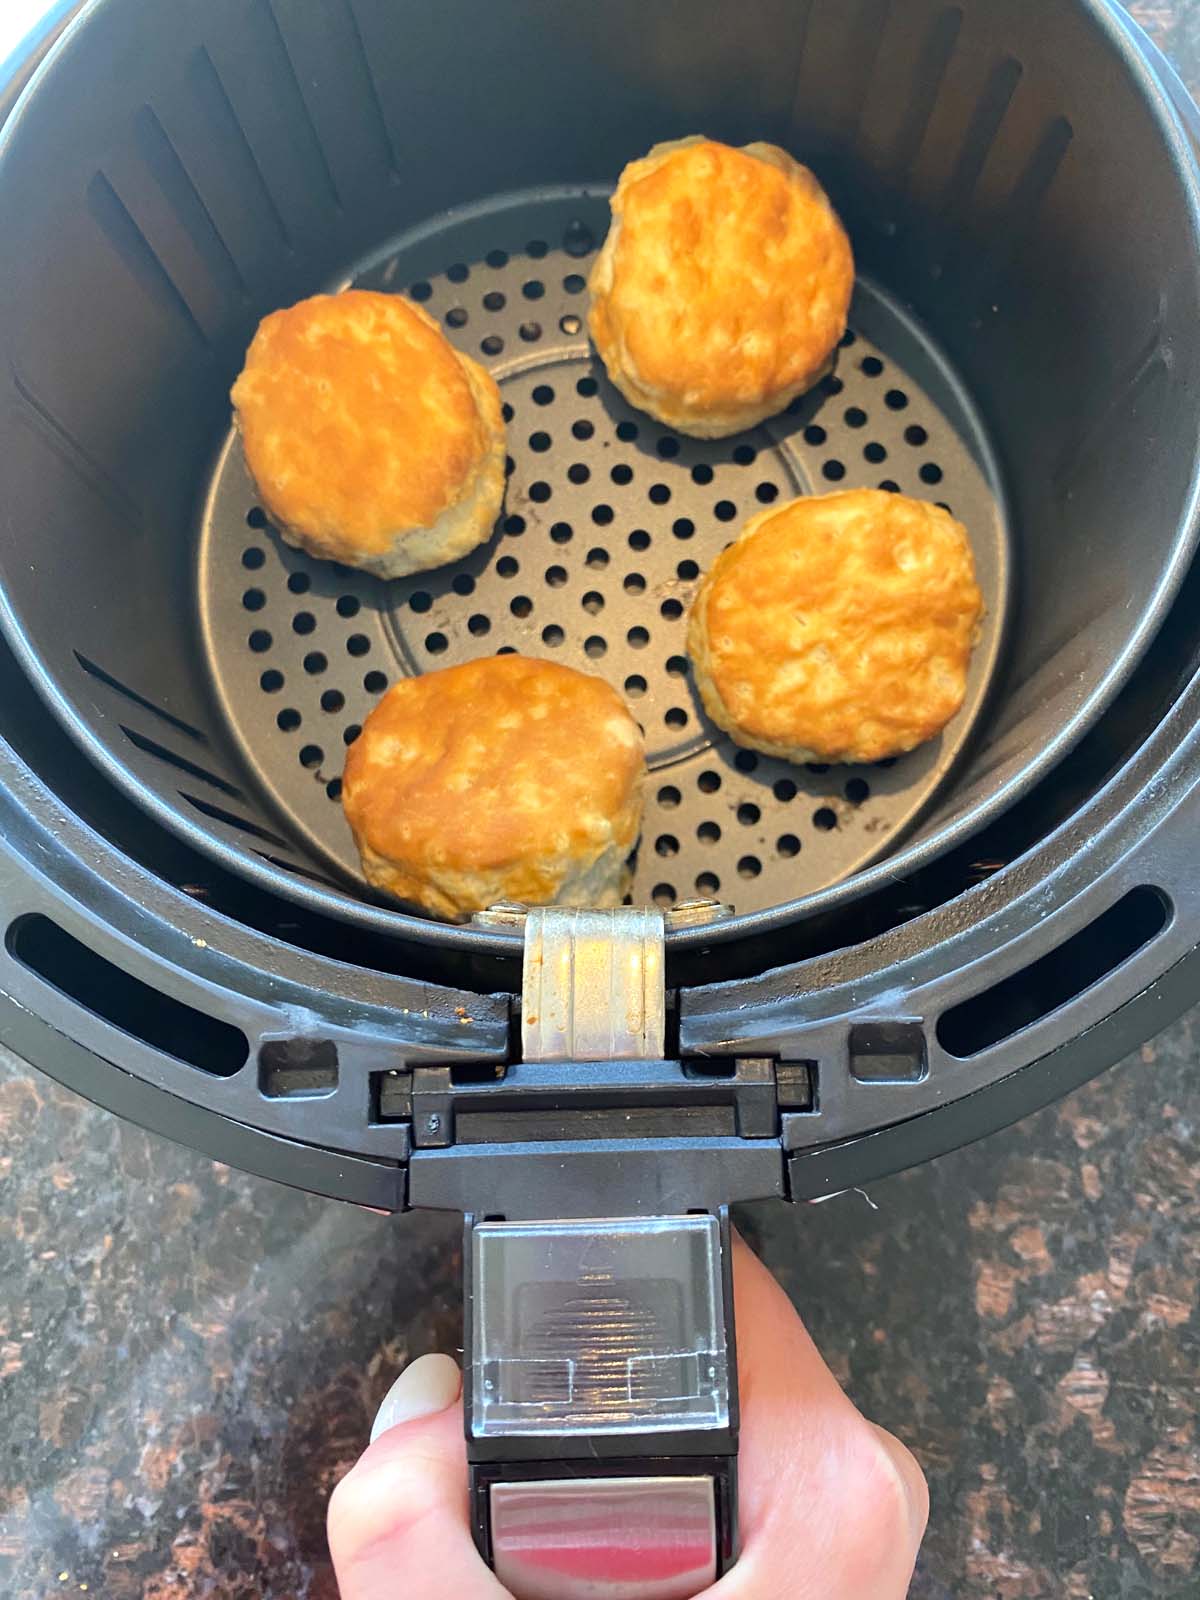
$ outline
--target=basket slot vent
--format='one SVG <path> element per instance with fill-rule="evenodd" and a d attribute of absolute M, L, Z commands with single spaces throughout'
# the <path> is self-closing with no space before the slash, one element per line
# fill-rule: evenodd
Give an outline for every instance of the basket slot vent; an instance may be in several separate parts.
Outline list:
<path fill-rule="evenodd" d="M 143 292 L 168 317 L 185 328 L 190 337 L 204 349 L 208 350 L 208 338 L 184 296 L 107 177 L 98 172 L 88 185 L 87 196 L 89 212 L 108 242 Z"/>
<path fill-rule="evenodd" d="M 249 1053 L 248 1039 L 240 1030 L 140 981 L 90 948 L 43 914 L 29 914 L 12 923 L 5 939 L 9 955 L 51 987 L 101 1019 L 152 1048 L 217 1077 L 232 1077 L 245 1063 Z"/>
<path fill-rule="evenodd" d="M 233 784 L 122 723 L 121 731 L 138 749 L 170 765 L 179 771 L 207 783 L 233 799 L 245 800 L 244 793 Z"/>
<path fill-rule="evenodd" d="M 250 836 L 263 841 L 279 849 L 289 849 L 288 842 L 276 834 L 256 823 L 180 789 L 181 797 L 202 814 Z"/>
<path fill-rule="evenodd" d="M 113 676 L 77 650 L 73 653 L 81 668 L 90 676 L 127 700 L 160 719 L 173 728 L 204 745 L 210 744 L 208 738 L 200 729 L 151 701 Z"/>
<path fill-rule="evenodd" d="M 337 1090 L 339 1073 L 338 1054 L 335 1042 L 328 1039 L 287 1038 L 264 1041 L 258 1053 L 259 1089 L 267 1098 L 308 1098 L 328 1096 Z"/>

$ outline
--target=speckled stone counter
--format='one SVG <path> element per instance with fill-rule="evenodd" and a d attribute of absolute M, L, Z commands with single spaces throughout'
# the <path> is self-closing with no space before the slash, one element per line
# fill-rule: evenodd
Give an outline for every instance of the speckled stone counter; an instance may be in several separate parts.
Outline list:
<path fill-rule="evenodd" d="M 241 1176 L 120 1123 L 0 1055 L 0 1593 L 15 1600 L 81 1593 L 144 1600 L 329 1600 L 336 1594 L 323 1534 L 327 1492 L 361 1449 L 375 1404 L 409 1355 L 459 1345 L 458 1223 L 425 1214 L 389 1221 Z M 919 1600 L 1194 1600 L 1200 1592 L 1200 1153 L 1200 1012 L 1067 1101 L 962 1153 L 815 1208 L 754 1207 L 743 1218 L 858 1404 L 913 1445 L 931 1478 L 933 1518 L 912 1594 Z M 1200 0 L 1148 0 L 1132 7 L 1195 87 L 1200 86 Z"/>

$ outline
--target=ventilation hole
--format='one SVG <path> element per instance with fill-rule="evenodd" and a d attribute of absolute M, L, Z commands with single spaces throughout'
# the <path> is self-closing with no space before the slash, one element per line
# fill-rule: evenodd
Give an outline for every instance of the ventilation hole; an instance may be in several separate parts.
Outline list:
<path fill-rule="evenodd" d="M 560 521 L 551 525 L 550 536 L 553 542 L 561 545 L 570 542 L 573 536 L 573 528 L 569 523 Z"/>
<path fill-rule="evenodd" d="M 381 694 L 388 686 L 387 676 L 382 671 L 373 670 L 365 674 L 363 681 L 364 688 L 368 693 Z"/>
<path fill-rule="evenodd" d="M 504 250 L 494 249 L 485 255 L 485 261 L 488 266 L 494 269 L 500 269 L 508 264 L 509 256 Z"/>
<path fill-rule="evenodd" d="M 757 770 L 759 760 L 756 753 L 746 750 L 740 750 L 736 753 L 734 764 L 741 773 L 751 773 Z"/>
<path fill-rule="evenodd" d="M 260 610 L 265 606 L 266 598 L 265 592 L 257 588 L 250 588 L 243 593 L 242 604 L 245 609 L 252 612 Z"/>
<path fill-rule="evenodd" d="M 688 670 L 688 662 L 686 657 L 678 655 L 673 655 L 666 660 L 666 671 L 669 676 L 679 678 L 686 677 Z"/>
<path fill-rule="evenodd" d="M 941 482 L 943 477 L 942 469 L 936 463 L 928 462 L 920 467 L 919 474 L 921 481 L 928 485 L 935 485 Z"/>
<path fill-rule="evenodd" d="M 338 689 L 330 689 L 323 692 L 320 699 L 320 703 L 322 710 L 328 713 L 335 713 L 344 709 L 345 703 L 345 696 Z"/>
<path fill-rule="evenodd" d="M 876 356 L 866 356 L 860 363 L 860 369 L 866 376 L 873 377 L 879 376 L 884 371 L 884 363 Z"/>
<path fill-rule="evenodd" d="M 714 514 L 719 521 L 728 522 L 734 519 L 737 513 L 735 504 L 727 500 L 720 500 L 714 506 Z"/>
<path fill-rule="evenodd" d="M 487 615 L 480 613 L 475 613 L 468 619 L 468 630 L 473 637 L 485 637 L 491 630 L 491 621 Z"/>
<path fill-rule="evenodd" d="M 572 432 L 574 437 L 579 440 L 584 441 L 591 438 L 594 433 L 594 425 L 586 419 L 581 419 L 572 424 Z"/>
<path fill-rule="evenodd" d="M 455 307 L 446 312 L 444 320 L 448 326 L 456 329 L 465 326 L 468 321 L 468 313 L 463 307 Z"/>
<path fill-rule="evenodd" d="M 863 456 L 870 464 L 880 464 L 887 459 L 888 452 L 882 444 L 872 441 L 863 447 Z"/>
<path fill-rule="evenodd" d="M 691 476 L 694 483 L 703 486 L 711 483 L 714 475 L 712 467 L 705 463 L 698 463 L 691 468 Z"/>
<path fill-rule="evenodd" d="M 272 635 L 265 629 L 255 629 L 248 637 L 249 648 L 256 653 L 263 653 L 270 649 L 273 643 Z"/>
<path fill-rule="evenodd" d="M 370 640 L 368 636 L 360 633 L 349 635 L 346 644 L 347 652 L 353 657 L 361 657 L 370 652 Z"/>
<path fill-rule="evenodd" d="M 360 735 L 362 730 L 361 724 L 354 723 L 347 726 L 343 732 L 343 741 L 346 746 L 352 745 Z"/>
<path fill-rule="evenodd" d="M 323 749 L 315 744 L 307 744 L 300 749 L 299 756 L 300 764 L 307 769 L 316 769 L 324 759 Z"/>
<path fill-rule="evenodd" d="M 660 613 L 667 621 L 676 620 L 682 616 L 684 609 L 683 602 L 673 598 L 668 598 L 660 604 Z"/>
<path fill-rule="evenodd" d="M 806 764 L 806 769 L 815 775 L 822 775 L 826 773 L 830 770 L 830 764 L 826 763 L 821 763 L 811 762 Z"/>
<path fill-rule="evenodd" d="M 805 429 L 803 437 L 808 445 L 819 446 L 825 444 L 827 437 L 826 429 L 817 424 L 811 424 Z"/>
<path fill-rule="evenodd" d="M 262 507 L 254 506 L 248 512 L 245 519 L 248 526 L 255 529 L 262 529 L 268 526 L 268 518 Z M 250 554 L 248 550 L 243 558 L 245 565 L 256 567 L 263 565 L 264 554 L 260 549 L 255 552 L 258 559 L 250 561 L 245 558 Z"/>
<path fill-rule="evenodd" d="M 536 503 L 543 504 L 551 498 L 552 491 L 550 485 L 543 481 L 539 480 L 532 483 L 528 490 L 529 498 Z"/>
<path fill-rule="evenodd" d="M 827 480 L 835 482 L 840 481 L 846 476 L 846 469 L 844 463 L 837 459 L 829 459 L 823 464 L 822 471 L 823 475 Z"/>
<path fill-rule="evenodd" d="M 432 296 L 432 286 L 428 281 L 420 280 L 411 285 L 409 291 L 410 298 L 419 302 L 424 302 Z"/>
<path fill-rule="evenodd" d="M 1135 887 L 1092 922 L 1022 970 L 944 1012 L 937 1025 L 937 1040 L 949 1054 L 961 1058 L 973 1056 L 1020 1032 L 1067 1004 L 1117 969 L 1164 930 L 1171 918 L 1171 906 L 1157 890 L 1148 886 Z"/>
<path fill-rule="evenodd" d="M 722 780 L 719 774 L 712 770 L 705 770 L 700 773 L 697 779 L 697 785 L 701 792 L 708 794 L 717 792 L 722 787 Z"/>
<path fill-rule="evenodd" d="M 797 836 L 793 834 L 782 834 L 776 842 L 776 851 L 779 856 L 786 859 L 794 858 L 800 853 L 801 845 Z"/>
<path fill-rule="evenodd" d="M 666 785 L 659 788 L 657 795 L 657 802 L 662 809 L 675 809 L 680 805 L 682 798 L 680 791 L 672 785 Z"/>
<path fill-rule="evenodd" d="M 361 603 L 355 595 L 341 595 L 336 602 L 336 610 L 341 617 L 348 619 L 357 615 L 361 608 Z M 292 576 L 302 576 L 300 573 Z M 303 587 L 308 587 L 307 581 Z"/>
<path fill-rule="evenodd" d="M 560 626 L 552 624 L 545 627 L 542 631 L 541 637 L 544 644 L 551 647 L 558 647 L 563 644 L 565 637 L 564 630 Z"/>
<path fill-rule="evenodd" d="M 542 325 L 536 321 L 530 320 L 522 323 L 519 328 L 519 336 L 526 343 L 536 342 L 542 336 Z"/>
<path fill-rule="evenodd" d="M 485 294 L 482 301 L 484 308 L 490 312 L 497 312 L 502 311 L 506 303 L 506 297 L 502 292 L 493 290 Z"/>
<path fill-rule="evenodd" d="M 267 693 L 275 693 L 283 688 L 285 680 L 283 673 L 275 669 L 269 669 L 260 676 L 260 688 Z"/>
<path fill-rule="evenodd" d="M 292 593 L 298 595 L 308 592 L 311 587 L 311 577 L 306 571 L 298 570 L 289 574 L 287 581 L 288 590 Z M 341 612 L 341 602 L 339 601 L 338 608 Z M 355 605 L 357 610 L 357 601 Z"/>
<path fill-rule="evenodd" d="M 265 554 L 259 547 L 249 547 L 243 550 L 242 563 L 247 570 L 256 570 L 261 569 L 265 561 Z"/>
<path fill-rule="evenodd" d="M 627 640 L 631 647 L 639 649 L 649 644 L 650 636 L 648 630 L 641 626 L 636 626 L 629 629 L 626 636 Z"/>
<path fill-rule="evenodd" d="M 837 815 L 830 807 L 822 807 L 813 814 L 812 821 L 814 826 L 821 831 L 831 831 L 837 827 Z"/>
<path fill-rule="evenodd" d="M 857 336 L 850 328 L 846 328 L 839 341 L 839 348 L 849 348 L 856 342 Z"/>
<path fill-rule="evenodd" d="M 340 800 L 342 792 L 342 781 L 341 777 L 335 777 L 326 784 L 326 793 L 329 799 L 333 801 Z"/>
<path fill-rule="evenodd" d="M 673 707 L 668 709 L 664 716 L 664 724 L 673 730 L 680 730 L 686 726 L 689 720 L 687 711 L 680 707 Z"/>
<path fill-rule="evenodd" d="M 561 566 L 555 565 L 545 569 L 544 580 L 549 587 L 558 588 L 565 586 L 568 580 L 567 570 Z"/>
<path fill-rule="evenodd" d="M 863 427 L 868 419 L 867 412 L 858 406 L 847 408 L 844 414 L 844 420 L 848 426 L 855 429 Z"/>
<path fill-rule="evenodd" d="M 514 413 L 512 406 L 506 402 L 502 405 L 502 413 L 503 419 L 506 423 L 510 423 L 513 419 Z"/>
<path fill-rule="evenodd" d="M 586 286 L 586 279 L 578 274 L 573 273 L 565 276 L 562 282 L 563 290 L 570 294 L 581 293 Z"/>
<path fill-rule="evenodd" d="M 585 654 L 592 659 L 598 659 L 604 656 L 607 652 L 608 647 L 607 642 L 602 636 L 594 635 L 585 639 L 584 648 Z"/>
<path fill-rule="evenodd" d="M 547 406 L 553 402 L 555 395 L 553 388 L 545 384 L 540 384 L 533 389 L 531 397 L 536 405 Z"/>
<path fill-rule="evenodd" d="M 594 547 L 589 550 L 585 559 L 585 563 L 588 568 L 599 569 L 605 568 L 609 565 L 610 559 L 609 553 L 603 547 Z"/>
<path fill-rule="evenodd" d="M 567 225 L 563 235 L 563 247 L 567 254 L 576 258 L 584 256 L 594 247 L 595 241 L 594 236 L 586 224 L 578 219 L 574 219 Z"/>
<path fill-rule="evenodd" d="M 497 657 L 512 656 L 519 653 L 514 646 L 506 645 L 498 648 L 496 652 Z"/>
<path fill-rule="evenodd" d="M 644 530 L 635 530 L 628 536 L 628 543 L 631 549 L 637 552 L 642 552 L 649 548 L 652 542 L 650 534 Z"/>
<path fill-rule="evenodd" d="M 659 505 L 666 504 L 671 499 L 671 490 L 666 484 L 658 483 L 651 485 L 647 496 L 653 504 Z"/>
<path fill-rule="evenodd" d="M 627 464 L 615 464 L 610 471 L 610 477 L 613 483 L 620 486 L 628 485 L 632 481 L 633 475 L 632 469 Z"/>
<path fill-rule="evenodd" d="M 302 718 L 300 712 L 294 708 L 285 708 L 278 713 L 276 719 L 277 725 L 281 731 L 286 732 L 294 731 L 301 726 Z"/>
<path fill-rule="evenodd" d="M 579 396 L 587 398 L 595 396 L 598 392 L 599 386 L 597 380 L 593 377 L 588 376 L 579 379 L 576 384 L 576 391 Z"/>
<path fill-rule="evenodd" d="M 528 442 L 531 449 L 541 454 L 549 450 L 552 442 L 551 437 L 547 432 L 539 431 L 530 435 Z"/>
<path fill-rule="evenodd" d="M 757 452 L 753 447 L 747 444 L 742 444 L 735 447 L 732 452 L 732 460 L 736 465 L 747 466 L 753 464 L 757 457 Z"/>
<path fill-rule="evenodd" d="M 50 986 L 125 1034 L 209 1074 L 229 1078 L 246 1063 L 250 1044 L 240 1030 L 137 979 L 99 955 L 40 913 L 20 917 L 7 931 L 7 948 L 12 957 Z"/>
<path fill-rule="evenodd" d="M 678 854 L 680 848 L 678 839 L 674 836 L 669 834 L 663 834 L 658 836 L 655 842 L 655 853 L 661 857 L 672 857 Z"/>
<path fill-rule="evenodd" d="M 852 804 L 859 805 L 866 801 L 870 796 L 870 787 L 866 780 L 856 777 L 847 781 L 844 787 L 845 796 Z"/>
<path fill-rule="evenodd" d="M 695 524 L 690 518 L 680 517 L 673 522 L 672 529 L 673 535 L 681 540 L 687 540 L 693 537 L 695 532 Z"/>
<path fill-rule="evenodd" d="M 499 559 L 496 565 L 496 570 L 499 577 L 508 578 L 515 576 L 519 571 L 519 564 L 517 560 L 508 556 Z"/>
<path fill-rule="evenodd" d="M 667 459 L 672 459 L 679 455 L 680 443 L 674 436 L 666 435 L 659 438 L 656 444 L 656 451 L 660 458 Z"/>
<path fill-rule="evenodd" d="M 760 859 L 753 855 L 747 855 L 740 858 L 737 864 L 737 871 L 740 878 L 749 880 L 756 878 L 761 874 L 762 868 Z"/>
<path fill-rule="evenodd" d="M 599 526 L 607 526 L 613 521 L 614 515 L 613 508 L 604 502 L 593 507 L 591 514 L 592 521 Z"/>
<path fill-rule="evenodd" d="M 641 573 L 634 572 L 627 575 L 623 581 L 624 590 L 631 594 L 642 594 L 646 588 L 646 580 Z"/>
<path fill-rule="evenodd" d="M 480 349 L 486 356 L 497 356 L 504 350 L 504 341 L 500 336 L 492 334 L 482 339 L 480 343 Z M 507 420 L 511 420 L 511 407 L 510 415 Z"/>
<path fill-rule="evenodd" d="M 912 424 L 905 429 L 904 438 L 909 445 L 916 447 L 924 445 L 928 440 L 928 434 L 925 428 L 918 424 Z"/>
<path fill-rule="evenodd" d="M 836 396 L 844 391 L 844 382 L 835 375 L 831 374 L 822 380 L 820 387 L 823 393 L 829 396 Z"/>
<path fill-rule="evenodd" d="M 674 905 L 677 898 L 676 889 L 668 883 L 658 883 L 652 891 L 652 898 L 654 903 L 661 908 L 668 908 Z"/>
<path fill-rule="evenodd" d="M 604 608 L 604 600 L 601 594 L 595 591 L 589 591 L 582 596 L 581 606 L 589 615 L 598 615 Z"/>
<path fill-rule="evenodd" d="M 306 636 L 314 632 L 316 627 L 316 618 L 311 612 L 303 611 L 296 614 L 292 621 L 292 629 L 297 635 Z"/>
<path fill-rule="evenodd" d="M 695 881 L 695 885 L 697 892 L 702 898 L 713 898 L 720 890 L 720 879 L 713 873 L 705 872 L 698 875 Z"/>
<path fill-rule="evenodd" d="M 645 695 L 648 687 L 646 679 L 640 675 L 634 674 L 626 678 L 623 686 L 626 694 L 632 698 L 639 698 Z"/>
<path fill-rule="evenodd" d="M 579 485 L 589 481 L 591 474 L 587 465 L 583 463 L 573 463 L 568 468 L 567 475 L 570 482 Z"/>
<path fill-rule="evenodd" d="M 760 807 L 752 803 L 747 802 L 739 805 L 736 813 L 738 822 L 744 826 L 752 826 L 758 823 L 761 817 Z"/>
<path fill-rule="evenodd" d="M 544 283 L 538 279 L 530 279 L 523 283 L 521 292 L 526 300 L 535 301 L 542 298 L 545 292 Z"/>
<path fill-rule="evenodd" d="M 638 424 L 630 420 L 623 420 L 616 425 L 616 437 L 623 442 L 633 442 L 638 438 L 639 432 Z"/>
<path fill-rule="evenodd" d="M 895 480 L 889 479 L 885 479 L 880 482 L 878 486 L 880 490 L 895 494 L 900 492 L 900 486 Z"/>
<path fill-rule="evenodd" d="M 952 515 L 952 507 L 947 502 L 939 501 L 935 504 L 941 509 Z"/>
<path fill-rule="evenodd" d="M 518 595 L 510 603 L 510 611 L 517 618 L 527 618 L 533 611 L 533 602 L 528 596 Z"/>
<path fill-rule="evenodd" d="M 707 820 L 700 824 L 697 830 L 697 837 L 703 844 L 716 844 L 721 839 L 721 828 L 715 821 Z"/>
<path fill-rule="evenodd" d="M 796 784 L 792 780 L 784 778 L 777 780 L 773 786 L 773 793 L 776 800 L 782 803 L 787 803 L 793 800 L 798 792 Z"/>
<path fill-rule="evenodd" d="M 432 608 L 432 597 L 427 591 L 417 590 L 412 593 L 409 598 L 410 609 L 417 614 L 427 613 Z"/>
<path fill-rule="evenodd" d="M 891 389 L 886 393 L 885 402 L 890 409 L 897 411 L 907 408 L 909 402 L 907 394 L 903 391 L 898 389 Z"/>
<path fill-rule="evenodd" d="M 698 564 L 690 559 L 684 559 L 677 564 L 677 576 L 684 581 L 691 581 L 697 578 L 700 570 Z"/>
<path fill-rule="evenodd" d="M 560 330 L 565 336 L 574 337 L 582 331 L 582 320 L 575 314 L 565 314 L 560 318 L 559 325 Z"/>
<path fill-rule="evenodd" d="M 756 499 L 762 504 L 769 504 L 775 501 L 779 492 L 777 485 L 765 481 L 757 485 L 755 492 Z"/>

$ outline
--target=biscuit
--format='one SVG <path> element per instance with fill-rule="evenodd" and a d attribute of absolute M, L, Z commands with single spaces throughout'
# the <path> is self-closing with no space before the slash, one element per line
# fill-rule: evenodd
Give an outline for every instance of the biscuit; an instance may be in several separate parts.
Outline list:
<path fill-rule="evenodd" d="M 590 275 L 589 331 L 612 381 L 630 403 L 681 432 L 700 437 L 720 437 L 748 428 L 785 408 L 828 370 L 846 324 L 854 276 L 852 250 L 841 223 L 814 175 L 776 146 L 756 142 L 739 150 L 698 136 L 655 146 L 647 156 L 625 167 L 612 200 L 612 225 Z"/>
<path fill-rule="evenodd" d="M 938 733 L 962 705 L 971 650 L 978 637 L 983 608 L 966 531 L 949 513 L 935 505 L 882 491 L 856 490 L 796 500 L 753 517 L 704 578 L 690 614 L 688 644 L 698 691 L 708 716 L 740 745 L 795 762 L 871 762 L 908 751 Z"/>
<path fill-rule="evenodd" d="M 505 441 L 499 393 L 490 373 L 451 346 L 429 314 L 400 296 L 350 289 L 337 295 L 318 295 L 262 319 L 231 395 L 248 468 L 264 505 L 283 538 L 310 553 L 392 579 L 457 560 L 489 537 L 502 504 L 505 481 Z"/>
<path fill-rule="evenodd" d="M 627 861 L 640 831 L 645 775 L 644 741 L 637 724 L 614 689 L 600 679 L 553 663 L 513 655 L 485 658 L 396 683 L 373 709 L 346 757 L 342 801 L 369 883 L 436 917 L 458 922 L 498 901 L 600 907 L 619 905 L 627 881 Z"/>

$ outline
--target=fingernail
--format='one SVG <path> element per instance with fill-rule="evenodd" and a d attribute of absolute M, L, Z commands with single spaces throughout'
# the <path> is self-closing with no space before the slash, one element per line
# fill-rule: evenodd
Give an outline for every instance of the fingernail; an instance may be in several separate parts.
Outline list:
<path fill-rule="evenodd" d="M 922 1470 L 914 1455 L 898 1438 L 877 1424 L 871 1423 L 893 1465 L 902 1486 L 907 1504 L 914 1547 L 920 1544 L 928 1521 L 929 1501 L 927 1484 Z"/>
<path fill-rule="evenodd" d="M 457 1399 L 461 1389 L 461 1374 L 458 1364 L 448 1355 L 432 1353 L 420 1357 L 407 1366 L 392 1385 L 380 1406 L 371 1429 L 370 1440 L 371 1444 L 384 1432 L 400 1424 L 433 1415 L 446 1409 Z"/>

